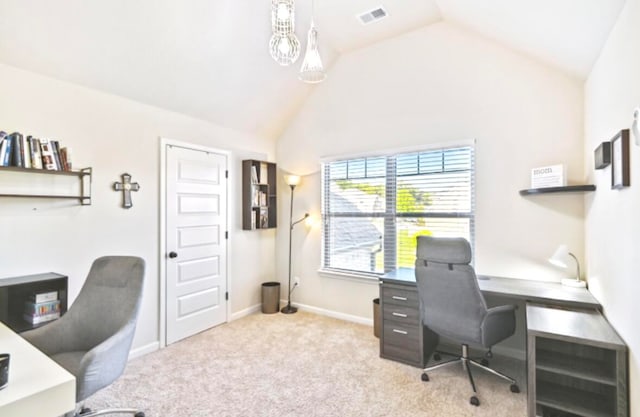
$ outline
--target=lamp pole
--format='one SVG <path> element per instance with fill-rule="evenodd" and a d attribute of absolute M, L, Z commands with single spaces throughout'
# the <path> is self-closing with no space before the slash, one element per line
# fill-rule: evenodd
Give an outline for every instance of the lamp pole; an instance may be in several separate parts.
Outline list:
<path fill-rule="evenodd" d="M 287 305 L 281 309 L 281 312 L 285 314 L 291 314 L 296 313 L 298 309 L 295 307 L 291 306 L 291 296 L 292 290 L 291 286 L 292 270 L 292 233 L 294 226 L 307 218 L 310 215 L 307 213 L 300 219 L 294 222 L 293 219 L 293 206 L 294 190 L 300 177 L 296 177 L 296 180 L 294 181 L 289 180 L 289 185 L 291 189 L 290 211 L 289 244 L 288 271 L 288 298 Z"/>

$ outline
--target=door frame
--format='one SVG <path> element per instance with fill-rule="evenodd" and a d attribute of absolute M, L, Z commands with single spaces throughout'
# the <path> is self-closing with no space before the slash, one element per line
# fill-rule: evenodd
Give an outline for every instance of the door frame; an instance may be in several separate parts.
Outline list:
<path fill-rule="evenodd" d="M 219 149 L 163 137 L 159 137 L 160 141 L 160 175 L 159 206 L 160 210 L 159 223 L 160 237 L 158 250 L 159 290 L 159 318 L 158 322 L 159 348 L 161 349 L 167 346 L 166 335 L 166 327 L 167 323 L 166 312 L 166 251 L 166 223 L 167 219 L 166 208 L 167 199 L 166 190 L 167 158 L 167 146 L 173 146 L 196 151 L 201 151 L 223 155 L 225 156 L 227 169 L 230 172 L 232 152 L 228 150 Z M 232 233 L 230 233 L 226 243 L 226 290 L 229 294 L 229 298 L 226 302 L 226 319 L 225 324 L 229 322 L 231 315 L 230 301 L 232 296 L 230 288 L 231 264 L 230 265 L 231 239 Z M 226 197 L 226 216 L 225 230 L 229 231 L 231 213 L 229 196 L 235 194 L 231 192 L 231 178 L 227 178 Z"/>

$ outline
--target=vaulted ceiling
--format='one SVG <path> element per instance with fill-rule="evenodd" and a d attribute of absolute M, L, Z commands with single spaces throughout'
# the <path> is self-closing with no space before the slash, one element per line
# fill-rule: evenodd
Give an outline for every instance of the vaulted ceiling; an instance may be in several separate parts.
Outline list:
<path fill-rule="evenodd" d="M 281 67 L 269 55 L 268 44 L 271 33 L 269 0 L 0 0 L 0 62 L 202 119 L 224 126 L 268 138 L 277 137 L 313 87 L 298 81 L 297 74 L 301 59 L 293 66 Z M 441 21 L 453 23 L 535 58 L 581 79 L 587 77 L 623 5 L 625 0 L 538 0 L 534 2 L 512 0 L 315 0 L 315 20 L 319 35 L 319 48 L 331 77 L 331 65 L 342 54 Z M 296 0 L 296 32 L 304 47 L 311 11 L 311 0 Z M 355 16 L 381 5 L 386 9 L 388 17 L 364 26 Z"/>

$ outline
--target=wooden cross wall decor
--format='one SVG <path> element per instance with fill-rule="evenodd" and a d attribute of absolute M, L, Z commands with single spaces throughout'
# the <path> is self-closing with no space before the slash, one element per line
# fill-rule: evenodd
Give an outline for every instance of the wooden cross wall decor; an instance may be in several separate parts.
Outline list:
<path fill-rule="evenodd" d="M 122 176 L 122 182 L 115 182 L 113 185 L 114 191 L 123 191 L 123 208 L 127 209 L 132 207 L 131 191 L 137 191 L 141 188 L 138 183 L 131 183 L 131 175 L 125 172 Z"/>

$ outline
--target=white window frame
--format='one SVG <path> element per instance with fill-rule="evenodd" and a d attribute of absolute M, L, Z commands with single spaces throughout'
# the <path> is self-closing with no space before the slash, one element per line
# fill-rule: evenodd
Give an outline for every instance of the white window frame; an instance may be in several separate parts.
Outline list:
<path fill-rule="evenodd" d="M 337 268 L 328 266 L 327 252 L 328 244 L 326 238 L 329 226 L 326 220 L 327 213 L 328 187 L 328 177 L 326 171 L 327 165 L 334 162 L 376 157 L 386 157 L 388 163 L 390 159 L 405 154 L 443 151 L 451 149 L 467 147 L 471 148 L 470 167 L 471 205 L 469 213 L 454 212 L 445 214 L 439 213 L 423 213 L 417 217 L 430 218 L 440 217 L 455 218 L 463 217 L 469 219 L 469 239 L 473 251 L 475 244 L 475 141 L 468 141 L 446 144 L 436 144 L 426 147 L 398 149 L 366 154 L 354 154 L 346 156 L 325 158 L 321 159 L 322 221 L 321 265 L 318 272 L 324 276 L 343 279 L 354 279 L 368 281 L 377 281 L 384 273 L 379 273 Z M 416 217 L 413 213 L 404 215 L 391 211 L 387 208 L 383 214 L 375 217 L 382 217 L 390 221 L 385 221 L 385 232 L 383 242 L 385 249 L 385 273 L 395 268 L 395 255 L 397 250 L 396 233 L 396 219 L 407 217 Z M 397 174 L 389 178 L 389 166 L 385 179 L 385 187 L 389 185 L 391 178 L 394 183 L 394 193 L 398 191 L 395 187 L 395 182 L 399 176 Z M 392 194 L 388 199 L 395 201 L 396 194 Z M 395 165 L 391 168 L 395 169 Z"/>

